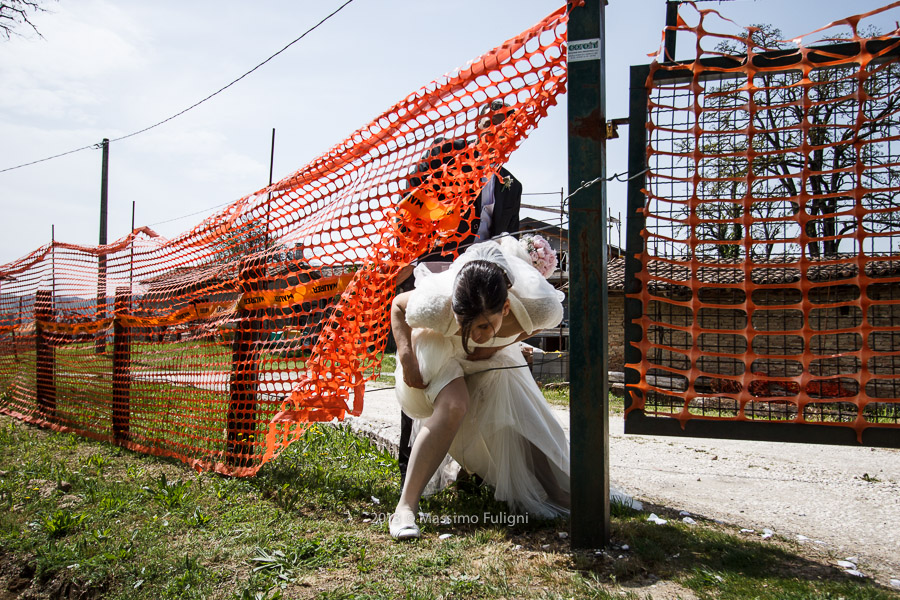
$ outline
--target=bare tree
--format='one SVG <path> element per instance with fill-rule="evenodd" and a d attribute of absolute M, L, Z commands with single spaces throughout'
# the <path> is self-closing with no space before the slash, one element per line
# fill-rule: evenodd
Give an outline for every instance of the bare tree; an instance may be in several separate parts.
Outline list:
<path fill-rule="evenodd" d="M 8 40 L 12 35 L 20 35 L 17 30 L 19 27 L 24 26 L 32 29 L 37 35 L 41 35 L 37 28 L 31 19 L 35 13 L 47 11 L 43 6 L 43 0 L 0 0 L 0 35 Z"/>
<path fill-rule="evenodd" d="M 895 93 L 900 83 L 900 67 L 895 61 L 871 65 L 858 91 L 859 80 L 856 65 L 813 67 L 805 87 L 799 69 L 757 72 L 749 89 L 746 79 L 726 79 L 708 83 L 702 98 L 705 105 L 699 145 L 703 158 L 691 167 L 700 177 L 696 192 L 701 203 L 694 209 L 694 234 L 702 241 L 713 241 L 697 253 L 724 259 L 740 257 L 742 236 L 748 235 L 755 241 L 750 254 L 767 259 L 775 252 L 789 254 L 801 251 L 794 241 L 802 233 L 796 217 L 801 211 L 799 200 L 805 194 L 807 254 L 814 258 L 837 256 L 843 237 L 861 227 L 878 234 L 900 231 L 897 213 L 889 209 L 897 203 L 895 190 L 900 186 L 900 168 L 892 139 L 900 134 L 900 97 Z M 755 44 L 773 50 L 787 49 L 779 29 L 762 24 L 752 33 Z M 869 189 L 861 200 L 865 208 L 873 211 L 860 222 L 853 213 L 859 188 Z M 744 199 L 750 193 L 749 209 L 754 220 L 748 232 L 743 231 Z M 689 157 L 698 140 L 688 138 L 678 144 L 683 157 Z M 744 60 L 734 45 L 722 44 L 716 49 L 735 56 L 736 60 Z M 866 166 L 860 177 L 855 167 L 859 161 Z"/>
<path fill-rule="evenodd" d="M 218 238 L 213 247 L 213 251 L 210 256 L 211 262 L 220 263 L 227 263 L 232 262 L 236 265 L 243 258 L 261 253 L 267 249 L 267 240 L 265 223 L 251 214 L 246 214 L 240 216 L 229 230 Z"/>

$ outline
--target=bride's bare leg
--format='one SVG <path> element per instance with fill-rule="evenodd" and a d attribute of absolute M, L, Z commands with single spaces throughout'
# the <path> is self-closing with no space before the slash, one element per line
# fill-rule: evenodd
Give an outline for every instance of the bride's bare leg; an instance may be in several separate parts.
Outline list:
<path fill-rule="evenodd" d="M 528 443 L 531 450 L 533 470 L 535 475 L 547 494 L 550 501 L 563 508 L 569 509 L 571 502 L 569 492 L 564 491 L 558 484 L 554 475 L 549 461 L 546 455 L 532 443 Z"/>
<path fill-rule="evenodd" d="M 454 380 L 442 389 L 435 400 L 433 414 L 423 424 L 413 444 L 408 465 L 405 483 L 395 513 L 402 514 L 417 513 L 420 498 L 428 482 L 446 455 L 467 411 L 469 399 L 468 391 L 463 377 Z"/>

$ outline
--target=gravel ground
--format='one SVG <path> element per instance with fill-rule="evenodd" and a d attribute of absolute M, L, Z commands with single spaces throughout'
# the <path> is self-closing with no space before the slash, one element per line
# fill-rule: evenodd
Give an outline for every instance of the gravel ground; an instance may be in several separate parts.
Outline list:
<path fill-rule="evenodd" d="M 877 575 L 878 580 L 900 579 L 900 450 L 800 444 L 623 435 L 621 418 L 611 423 L 610 466 L 612 480 L 637 498 L 755 530 L 752 535 L 760 535 L 764 528 L 784 537 L 815 545 L 841 559 L 857 556 L 861 572 Z"/>
<path fill-rule="evenodd" d="M 641 500 L 753 530 L 743 535 L 761 536 L 765 528 L 780 536 L 811 545 L 837 559 L 854 558 L 862 572 L 889 586 L 891 579 L 900 580 L 900 454 L 899 450 L 781 443 L 623 435 L 623 419 L 613 417 L 610 423 L 610 469 L 613 486 Z M 399 439 L 399 409 L 391 390 L 367 391 L 362 417 L 348 419 L 353 427 L 366 433 L 393 450 Z M 558 419 L 568 431 L 568 410 L 554 407 Z"/>

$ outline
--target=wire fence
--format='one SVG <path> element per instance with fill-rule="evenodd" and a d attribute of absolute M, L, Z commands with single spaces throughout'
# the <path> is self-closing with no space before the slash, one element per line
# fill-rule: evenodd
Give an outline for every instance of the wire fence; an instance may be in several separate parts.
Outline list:
<path fill-rule="evenodd" d="M 806 47 L 779 40 L 772 28 L 750 28 L 740 37 L 712 34 L 715 11 L 697 9 L 700 21 L 693 28 L 680 19 L 678 31 L 696 38 L 697 57 L 686 63 L 652 63 L 646 73 L 646 177 L 637 217 L 642 222 L 629 239 L 633 282 L 630 321 L 638 325 L 629 338 L 639 353 L 628 362 L 639 378 L 629 385 L 629 412 L 678 420 L 682 428 L 699 421 L 756 422 L 812 424 L 851 429 L 857 442 L 877 430 L 900 428 L 900 176 L 900 30 L 870 37 L 859 30 L 861 15 L 833 24 L 824 43 Z"/>

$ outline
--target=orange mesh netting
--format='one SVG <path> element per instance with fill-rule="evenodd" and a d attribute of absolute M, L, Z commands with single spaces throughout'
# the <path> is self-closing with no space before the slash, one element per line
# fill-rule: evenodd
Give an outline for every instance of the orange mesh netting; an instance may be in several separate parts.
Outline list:
<path fill-rule="evenodd" d="M 242 476 L 251 475 L 315 421 L 327 421 L 362 412 L 364 384 L 378 375 L 389 327 L 389 311 L 399 272 L 429 249 L 453 254 L 470 229 L 472 207 L 485 179 L 504 163 L 566 89 L 566 14 L 562 8 L 532 28 L 466 65 L 413 93 L 304 168 L 268 188 L 246 196 L 175 239 L 166 240 L 145 228 L 100 249 L 55 242 L 0 268 L 0 383 L 4 392 L 2 411 L 30 422 L 118 443 L 139 451 L 176 457 L 195 467 Z M 482 114 L 493 103 L 495 112 Z"/>
<path fill-rule="evenodd" d="M 780 31 L 753 27 L 736 37 L 709 33 L 718 12 L 685 7 L 676 30 L 695 37 L 696 59 L 683 63 L 652 63 L 647 84 L 647 171 L 639 278 L 643 316 L 635 321 L 644 334 L 637 343 L 643 362 L 626 365 L 640 372 L 640 382 L 629 387 L 630 411 L 678 419 L 683 427 L 693 419 L 813 423 L 854 430 L 859 441 L 867 428 L 900 428 L 900 164 L 900 30 L 882 36 L 858 25 L 865 17 L 899 6 L 897 2 L 872 13 L 852 17 L 823 28 L 831 37 L 810 46 L 779 40 Z M 684 20 L 697 14 L 693 27 Z"/>

